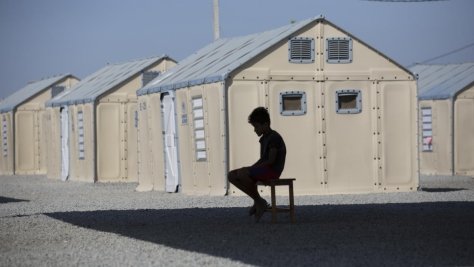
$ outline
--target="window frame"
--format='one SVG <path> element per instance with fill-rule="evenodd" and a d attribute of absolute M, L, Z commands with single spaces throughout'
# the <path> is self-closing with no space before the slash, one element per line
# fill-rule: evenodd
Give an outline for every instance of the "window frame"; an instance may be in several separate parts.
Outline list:
<path fill-rule="evenodd" d="M 348 37 L 331 37 L 326 39 L 326 50 L 325 48 L 326 54 L 326 62 L 330 64 L 348 64 L 353 62 L 353 42 L 352 38 Z M 331 59 L 330 56 L 330 52 L 331 52 L 329 48 L 332 41 L 348 41 L 348 49 L 347 54 L 348 52 L 348 58 L 346 59 L 342 59 L 338 57 L 337 59 Z M 339 47 L 338 49 L 338 55 L 339 53 Z"/>
<path fill-rule="evenodd" d="M 280 108 L 280 114 L 283 116 L 299 116 L 304 115 L 307 113 L 307 109 L 306 92 L 302 91 L 283 91 L 285 92 L 280 92 L 279 98 Z M 301 109 L 299 110 L 284 110 L 284 97 L 286 96 L 301 96 Z"/>
<path fill-rule="evenodd" d="M 85 143 L 84 116 L 84 112 L 80 109 L 77 113 L 77 132 L 78 140 L 77 138 L 78 144 L 78 148 L 77 146 L 78 154 L 78 159 L 81 160 L 85 160 Z"/>
<path fill-rule="evenodd" d="M 343 89 L 339 90 L 336 90 L 335 95 L 335 103 L 336 113 L 339 114 L 358 114 L 362 112 L 362 93 L 360 89 Z M 340 108 L 339 105 L 339 97 L 344 95 L 356 95 L 356 108 Z"/>
<path fill-rule="evenodd" d="M 301 64 L 305 64 L 314 63 L 315 61 L 315 42 L 314 38 L 308 37 L 294 37 L 289 39 L 288 44 L 288 61 L 291 63 Z M 310 59 L 294 58 L 292 57 L 293 53 L 292 54 L 293 48 L 293 44 L 297 41 L 310 41 L 310 46 L 311 52 Z"/>
<path fill-rule="evenodd" d="M 2 146 L 3 146 L 2 150 L 3 156 L 4 158 L 8 157 L 8 123 L 5 115 L 3 115 L 2 118 Z"/>
<path fill-rule="evenodd" d="M 432 117 L 433 113 L 432 107 L 421 107 L 420 109 L 421 121 L 421 144 L 422 152 L 433 152 L 433 119 L 432 121 L 433 115 Z M 425 139 L 427 142 L 429 137 L 429 143 L 425 144 Z M 424 111 L 428 111 L 429 109 L 429 113 L 424 113 Z M 430 132 L 430 134 L 427 133 Z M 426 124 L 426 129 L 425 127 Z"/>
<path fill-rule="evenodd" d="M 195 160 L 199 162 L 206 162 L 208 159 L 207 143 L 206 136 L 204 114 L 204 99 L 201 94 L 200 96 L 194 96 L 191 98 L 191 102 L 193 121 L 193 134 L 195 153 Z M 201 122 L 197 127 L 197 121 Z"/>

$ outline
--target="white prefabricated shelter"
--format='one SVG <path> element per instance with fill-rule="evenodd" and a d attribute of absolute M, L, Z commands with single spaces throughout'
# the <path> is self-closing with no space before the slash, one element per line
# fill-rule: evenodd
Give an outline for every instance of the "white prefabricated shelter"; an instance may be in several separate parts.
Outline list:
<path fill-rule="evenodd" d="M 420 173 L 430 175 L 463 175 L 474 176 L 474 62 L 459 64 L 430 65 L 418 64 L 410 68 L 418 77 L 420 129 Z"/>
<path fill-rule="evenodd" d="M 349 192 L 415 191 L 418 187 L 417 134 L 417 95 L 416 82 L 411 72 L 349 33 L 323 18 L 314 18 L 262 33 L 237 38 L 219 39 L 186 58 L 166 74 L 154 80 L 138 91 L 140 106 L 148 110 L 138 117 L 141 136 L 145 142 L 139 144 L 141 159 L 139 182 L 141 188 L 161 190 L 168 187 L 169 172 L 178 177 L 169 183 L 177 185 L 183 193 L 218 195 L 240 193 L 226 181 L 228 170 L 253 164 L 259 157 L 259 140 L 246 120 L 249 114 L 256 106 L 265 106 L 269 110 L 272 127 L 282 134 L 287 146 L 286 167 L 281 177 L 296 177 L 295 194 L 319 194 Z M 160 137 L 160 104 L 174 106 L 170 117 L 162 116 L 172 124 Z"/>
<path fill-rule="evenodd" d="M 84 79 L 68 92 L 58 96 L 47 103 L 50 112 L 51 122 L 50 162 L 52 166 L 47 174 L 49 178 L 66 180 L 66 179 L 95 182 L 112 181 L 137 181 L 137 100 L 136 91 L 157 76 L 176 64 L 174 60 L 167 56 L 161 56 L 117 64 L 109 64 Z"/>
<path fill-rule="evenodd" d="M 30 83 L 23 88 L 15 92 L 0 103 L 0 109 L 2 125 L 1 131 L 2 139 L 2 154 L 0 158 L 0 174 L 46 174 L 47 170 L 47 161 L 46 134 L 47 128 L 46 124 L 47 116 L 45 102 L 61 92 L 71 87 L 77 83 L 78 79 L 70 74 L 53 77 Z"/>

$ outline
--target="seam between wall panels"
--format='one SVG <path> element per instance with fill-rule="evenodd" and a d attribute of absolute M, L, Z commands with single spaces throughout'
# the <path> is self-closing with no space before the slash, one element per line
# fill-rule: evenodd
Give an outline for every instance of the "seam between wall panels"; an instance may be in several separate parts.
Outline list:
<path fill-rule="evenodd" d="M 377 100 L 376 104 L 377 110 L 376 116 L 377 114 L 377 132 L 381 134 L 377 134 L 377 148 L 378 158 L 377 162 L 378 178 L 377 176 L 378 182 L 378 186 L 380 187 L 382 186 L 382 182 L 384 178 L 384 171 L 383 160 L 385 160 L 385 158 L 381 158 L 383 154 L 382 152 L 382 148 L 383 134 L 384 134 L 382 126 L 382 109 L 381 107 L 383 98 L 382 97 L 381 88 L 378 82 L 375 83 L 375 87 L 377 94 Z"/>
<path fill-rule="evenodd" d="M 374 82 L 376 87 L 376 91 L 379 92 L 376 106 L 378 119 L 378 133 L 381 133 L 377 136 L 378 140 L 378 162 L 379 184 L 379 190 L 383 191 L 387 190 L 387 183 L 385 173 L 385 163 L 384 165 L 386 153 L 385 152 L 386 143 L 383 133 L 386 128 L 382 126 L 386 119 L 384 114 L 384 110 L 385 106 L 384 105 L 385 93 L 384 89 L 380 86 L 380 81 L 376 80 Z M 384 117 L 383 122 L 381 121 Z"/>
<path fill-rule="evenodd" d="M 321 111 L 319 112 L 320 116 L 321 130 L 321 138 L 322 158 L 323 162 L 322 167 L 323 189 L 327 190 L 328 184 L 328 173 L 327 168 L 328 170 L 327 161 L 327 149 L 326 142 L 327 144 L 326 135 L 326 123 L 325 116 L 326 118 L 325 97 L 325 84 L 324 82 L 320 82 L 321 93 L 320 97 L 321 101 L 321 106 L 320 104 Z"/>
<path fill-rule="evenodd" d="M 324 68 L 324 27 L 323 23 L 318 23 L 319 34 L 317 35 L 317 39 L 319 44 L 317 46 L 317 51 L 316 55 L 319 59 L 318 61 L 319 63 L 317 67 L 317 71 L 322 73 Z"/>
<path fill-rule="evenodd" d="M 323 100 L 321 92 L 322 92 L 323 82 L 317 80 L 315 86 L 316 90 L 315 95 L 315 107 L 316 111 L 317 129 L 316 128 L 317 134 L 317 138 L 315 150 L 319 152 L 319 168 L 320 172 L 318 177 L 320 184 L 320 189 L 325 188 L 325 173 L 324 171 L 325 167 L 326 156 L 323 150 L 323 144 L 324 142 L 323 137 L 322 114 L 323 110 L 321 107 Z"/>
<path fill-rule="evenodd" d="M 122 119 L 122 132 L 121 130 L 122 138 L 122 150 L 121 152 L 123 157 L 121 163 L 122 164 L 121 169 L 121 175 L 124 180 L 128 178 L 128 170 L 127 172 L 128 166 L 128 155 L 127 151 L 128 139 L 128 133 L 127 129 L 128 125 L 128 108 L 127 103 L 129 102 L 120 102 L 121 108 L 124 111 L 119 113 L 123 116 Z"/>
<path fill-rule="evenodd" d="M 264 97 L 265 102 L 265 106 L 267 109 L 268 110 L 270 105 L 268 104 L 270 103 L 269 98 L 269 86 L 267 81 L 263 81 L 265 82 L 261 82 L 261 86 L 262 84 L 264 88 L 265 98 Z"/>
<path fill-rule="evenodd" d="M 227 124 L 228 112 L 227 91 L 226 84 L 227 78 L 222 81 L 220 90 L 222 94 L 221 96 L 220 113 L 221 119 L 220 117 L 221 124 L 220 128 L 221 132 L 221 142 L 224 147 L 223 163 L 225 180 L 224 187 L 225 185 L 224 191 L 224 195 L 229 195 L 229 183 L 228 179 L 229 165 L 229 156 L 228 127 L 228 122 Z"/>
<path fill-rule="evenodd" d="M 39 110 L 35 110 L 34 112 L 33 110 L 34 118 L 34 135 L 35 133 L 34 139 L 35 143 L 34 158 L 34 168 L 32 171 L 33 174 L 38 174 L 41 165 L 40 160 L 40 137 L 41 135 L 40 130 L 41 130 L 39 126 L 40 124 L 40 117 Z"/>
<path fill-rule="evenodd" d="M 145 160 L 147 170 L 148 171 L 144 174 L 149 176 L 145 179 L 149 180 L 152 186 L 152 190 L 156 190 L 155 178 L 153 166 L 153 160 L 154 156 L 152 148 L 153 147 L 153 143 L 152 138 L 157 135 L 149 134 L 152 133 L 152 121 L 150 109 L 151 107 L 151 101 L 152 101 L 151 97 L 147 96 L 145 100 L 144 99 L 145 118 L 147 121 L 147 137 L 146 135 L 147 152 Z"/>
<path fill-rule="evenodd" d="M 370 109 L 372 128 L 371 126 L 372 134 L 372 152 L 373 158 L 372 163 L 372 167 L 373 173 L 372 171 L 373 178 L 374 188 L 376 191 L 380 182 L 379 179 L 379 161 L 378 159 L 380 156 L 378 144 L 379 141 L 378 136 L 379 131 L 378 118 L 379 114 L 377 109 L 379 101 L 378 96 L 378 89 L 376 83 L 372 82 L 369 89 L 370 93 L 371 105 Z"/>

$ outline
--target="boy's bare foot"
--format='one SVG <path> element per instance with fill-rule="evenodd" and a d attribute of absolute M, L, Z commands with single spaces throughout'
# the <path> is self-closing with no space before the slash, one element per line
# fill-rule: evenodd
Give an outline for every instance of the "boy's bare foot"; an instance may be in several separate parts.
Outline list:
<path fill-rule="evenodd" d="M 254 205 L 250 207 L 249 212 L 248 210 L 249 216 L 255 215 L 256 211 L 256 206 L 254 202 Z M 269 203 L 265 201 L 267 200 L 264 200 L 266 205 L 266 209 L 267 209 L 271 208 L 270 204 L 267 204 Z"/>
<path fill-rule="evenodd" d="M 251 206 L 248 212 L 249 214 L 249 216 L 251 216 L 255 214 L 256 212 L 256 205 L 255 204 Z"/>
<path fill-rule="evenodd" d="M 256 209 L 255 216 L 255 221 L 258 222 L 263 215 L 265 211 L 268 207 L 269 206 L 267 202 L 262 198 L 261 200 L 256 202 L 255 205 Z"/>

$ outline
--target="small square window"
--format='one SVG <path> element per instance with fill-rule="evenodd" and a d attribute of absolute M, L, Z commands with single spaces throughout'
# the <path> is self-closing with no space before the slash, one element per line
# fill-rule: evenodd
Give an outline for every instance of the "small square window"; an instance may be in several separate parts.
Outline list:
<path fill-rule="evenodd" d="M 289 53 L 289 62 L 294 63 L 313 63 L 315 58 L 314 54 L 315 49 L 314 38 L 302 37 L 295 37 L 290 39 L 288 43 L 289 49 L 288 47 Z"/>
<path fill-rule="evenodd" d="M 359 90 L 340 90 L 336 91 L 336 112 L 340 114 L 356 114 L 361 112 L 362 110 L 362 102 L 361 91 Z"/>
<path fill-rule="evenodd" d="M 306 105 L 306 96 L 305 92 L 301 91 L 289 91 L 285 92 L 280 92 L 280 111 L 281 115 L 286 116 L 295 116 L 302 115 L 306 114 L 307 110 Z"/>

